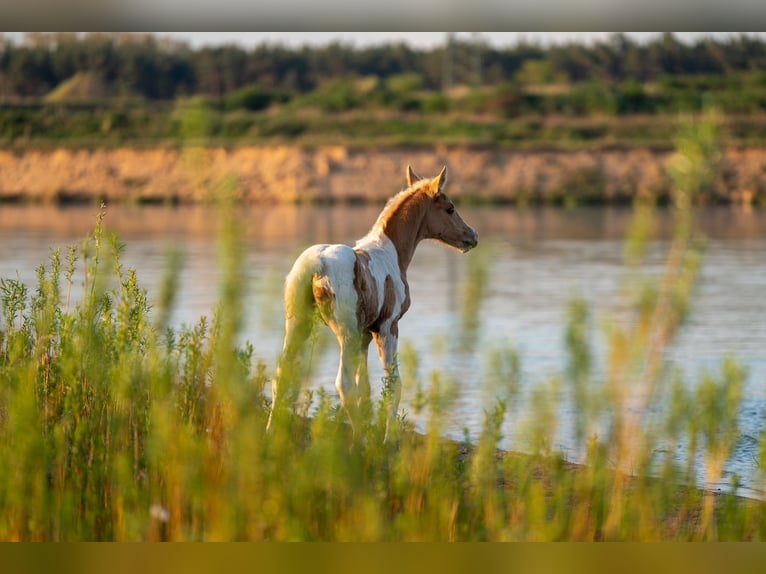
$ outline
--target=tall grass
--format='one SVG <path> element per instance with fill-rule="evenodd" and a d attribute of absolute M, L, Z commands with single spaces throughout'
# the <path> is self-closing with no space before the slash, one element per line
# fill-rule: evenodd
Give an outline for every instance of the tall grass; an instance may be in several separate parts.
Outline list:
<path fill-rule="evenodd" d="M 693 226 L 691 194 L 706 181 L 700 170 L 714 150 L 708 123 L 692 128 L 678 147 L 676 198 L 677 229 L 661 277 L 646 277 L 640 268 L 653 207 L 640 205 L 626 248 L 626 293 L 630 319 L 607 324 L 608 350 L 605 374 L 594 368 L 592 315 L 582 300 L 571 303 L 565 337 L 569 358 L 559 378 L 535 385 L 526 418 L 516 408 L 522 357 L 503 344 L 492 350 L 486 414 L 481 433 L 471 442 L 447 441 L 442 434 L 458 396 L 440 373 L 418 384 L 413 415 L 423 416 L 425 432 L 416 434 L 405 416 L 385 444 L 384 396 L 375 398 L 370 418 L 352 435 L 344 413 L 326 392 L 299 395 L 291 412 L 278 413 L 271 433 L 265 431 L 269 408 L 265 389 L 275 366 L 255 361 L 250 344 L 239 345 L 244 294 L 243 241 L 231 200 L 220 209 L 221 299 L 213 317 L 180 327 L 169 324 L 182 261 L 171 253 L 165 281 L 154 298 L 141 286 L 137 270 L 122 267 L 124 245 L 104 231 L 102 210 L 89 237 L 66 253 L 55 251 L 39 270 L 35 291 L 14 278 L 0 281 L 0 540 L 670 540 L 761 539 L 766 537 L 765 504 L 717 495 L 696 488 L 695 456 L 704 458 L 708 481 L 717 482 L 738 435 L 737 416 L 745 374 L 732 360 L 695 385 L 667 369 L 662 355 L 687 317 L 700 260 L 700 244 Z M 585 455 L 581 467 L 568 463 L 554 447 L 561 401 L 570 399 L 576 412 L 574 434 Z M 524 455 L 497 451 L 510 412 L 527 431 L 530 452 Z M 471 336 L 476 331 L 481 284 L 465 287 L 465 326 Z M 416 373 L 417 356 L 407 347 L 402 354 L 403 374 Z M 479 277 L 489 272 L 486 259 L 475 260 Z M 688 454 L 681 461 L 673 455 L 681 447 Z"/>

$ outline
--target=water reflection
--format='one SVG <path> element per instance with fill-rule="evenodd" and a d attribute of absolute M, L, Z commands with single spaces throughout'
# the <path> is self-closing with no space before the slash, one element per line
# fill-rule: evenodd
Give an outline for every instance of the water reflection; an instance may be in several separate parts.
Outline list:
<path fill-rule="evenodd" d="M 482 231 L 482 238 L 527 239 L 623 239 L 632 211 L 626 207 L 565 209 L 538 207 L 523 209 L 508 207 L 464 207 L 459 208 L 462 216 Z M 247 236 L 252 239 L 275 243 L 294 240 L 306 242 L 321 237 L 330 241 L 355 239 L 367 231 L 380 211 L 381 206 L 322 206 L 273 204 L 239 208 L 240 221 Z M 116 205 L 107 207 L 108 215 L 105 225 L 125 238 L 150 238 L 215 237 L 218 223 L 214 208 L 207 206 L 160 206 Z M 5 239 L 15 233 L 40 233 L 53 238 L 78 239 L 93 229 L 98 208 L 93 206 L 19 205 L 0 205 L 0 231 Z M 762 241 L 766 235 L 766 213 L 762 210 L 750 210 L 733 207 L 708 207 L 697 209 L 696 216 L 707 236 L 716 239 L 749 240 Z M 655 222 L 655 238 L 669 238 L 672 222 L 671 210 L 658 210 Z"/>
<path fill-rule="evenodd" d="M 415 254 L 409 273 L 413 306 L 400 324 L 402 339 L 418 353 L 420 379 L 425 380 L 435 368 L 460 383 L 461 394 L 453 432 L 459 435 L 464 425 L 476 436 L 486 401 L 481 390 L 491 353 L 506 342 L 516 347 L 521 357 L 521 390 L 561 372 L 566 362 L 563 342 L 567 302 L 577 293 L 592 305 L 595 323 L 621 313 L 619 294 L 622 278 L 623 239 L 632 214 L 628 208 L 594 208 L 569 210 L 462 207 L 461 216 L 479 231 L 487 262 L 482 304 L 475 310 L 480 327 L 468 353 L 459 343 L 463 287 L 468 279 L 470 258 L 480 252 L 462 255 L 431 242 L 424 243 Z M 752 444 L 760 435 L 766 415 L 766 294 L 766 212 L 726 208 L 702 208 L 697 217 L 708 240 L 700 282 L 689 323 L 667 356 L 694 378 L 705 370 L 715 371 L 726 354 L 733 354 L 748 368 L 746 399 L 742 414 L 743 438 L 728 471 L 742 475 L 746 486 L 756 488 L 758 470 Z M 248 242 L 245 338 L 253 342 L 258 356 L 273 364 L 281 344 L 282 320 L 281 284 L 294 259 L 305 246 L 317 242 L 353 242 L 369 230 L 381 206 L 326 207 L 273 205 L 241 207 L 237 220 Z M 117 233 L 127 245 L 123 263 L 138 269 L 138 276 L 151 295 L 156 295 L 170 247 L 183 251 L 184 262 L 173 322 L 192 324 L 202 315 L 210 315 L 217 298 L 219 277 L 216 238 L 219 221 L 214 209 L 204 206 L 109 206 L 104 227 Z M 0 205 L 0 275 L 35 284 L 35 267 L 48 259 L 50 248 L 68 246 L 92 231 L 98 209 L 89 205 L 69 207 Z M 647 271 L 660 271 L 671 230 L 672 213 L 659 211 L 647 257 Z M 325 354 L 316 358 L 314 383 L 332 392 L 338 354 L 333 344 Z M 508 425 L 506 446 L 523 445 L 521 425 Z M 374 382 L 383 375 L 374 352 L 370 354 L 371 377 Z M 568 450 L 567 433 L 562 433 L 560 446 Z M 407 408 L 406 386 L 402 406 Z"/>

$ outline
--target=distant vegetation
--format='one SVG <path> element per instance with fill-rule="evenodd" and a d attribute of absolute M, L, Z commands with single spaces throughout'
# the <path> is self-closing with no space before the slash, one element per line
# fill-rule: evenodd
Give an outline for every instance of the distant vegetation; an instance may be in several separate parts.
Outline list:
<path fill-rule="evenodd" d="M 21 44 L 0 37 L 0 144 L 21 146 L 47 142 L 79 142 L 89 145 L 151 144 L 184 137 L 180 111 L 198 106 L 214 113 L 198 135 L 226 142 L 290 141 L 300 143 L 406 144 L 428 142 L 506 145 L 633 145 L 668 146 L 672 133 L 666 117 L 715 107 L 728 117 L 727 128 L 733 142 L 762 146 L 766 111 L 766 41 L 744 35 L 724 40 L 703 39 L 687 45 L 668 33 L 644 44 L 620 34 L 593 45 L 572 44 L 549 46 L 525 43 L 497 49 L 478 40 L 450 40 L 441 47 L 419 50 L 400 43 L 361 48 L 336 43 L 316 48 L 293 48 L 265 44 L 249 50 L 234 45 L 193 49 L 184 44 L 149 35 L 38 33 L 27 35 Z"/>

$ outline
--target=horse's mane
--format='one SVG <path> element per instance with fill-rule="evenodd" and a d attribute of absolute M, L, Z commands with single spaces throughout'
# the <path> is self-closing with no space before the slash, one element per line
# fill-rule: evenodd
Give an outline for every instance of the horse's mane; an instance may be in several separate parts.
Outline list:
<path fill-rule="evenodd" d="M 430 183 L 430 179 L 423 179 L 418 181 L 412 186 L 402 190 L 388 200 L 372 228 L 369 234 L 378 234 L 382 232 L 386 224 L 392 215 L 397 212 L 402 205 L 411 197 L 418 193 Z"/>

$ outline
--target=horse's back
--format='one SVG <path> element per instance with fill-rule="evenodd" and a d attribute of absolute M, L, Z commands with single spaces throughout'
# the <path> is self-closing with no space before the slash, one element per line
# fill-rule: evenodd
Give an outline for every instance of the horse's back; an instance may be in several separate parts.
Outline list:
<path fill-rule="evenodd" d="M 354 251 L 350 246 L 341 244 L 316 244 L 305 249 L 297 258 L 288 276 L 288 283 L 291 277 L 302 277 L 308 274 L 318 274 L 324 276 L 330 276 L 340 273 L 353 272 L 353 268 L 356 257 Z"/>

